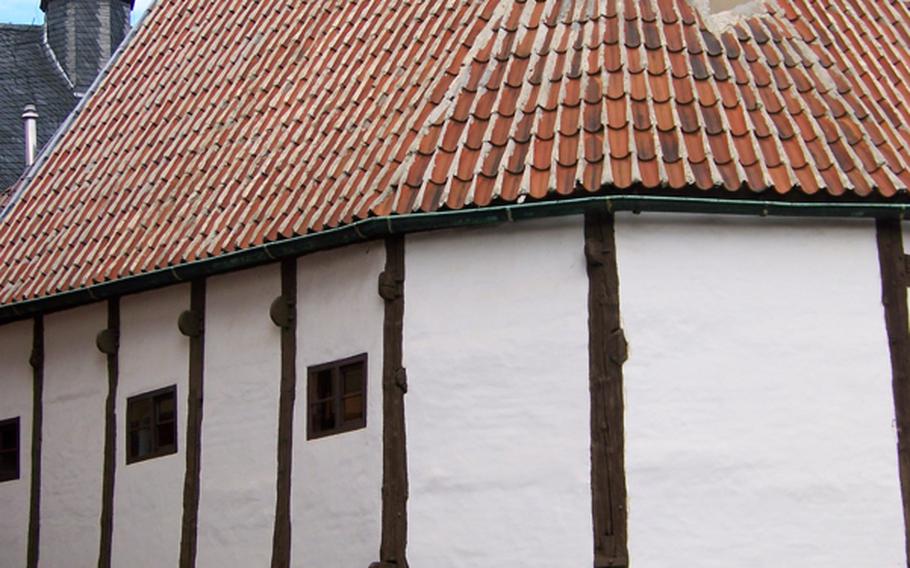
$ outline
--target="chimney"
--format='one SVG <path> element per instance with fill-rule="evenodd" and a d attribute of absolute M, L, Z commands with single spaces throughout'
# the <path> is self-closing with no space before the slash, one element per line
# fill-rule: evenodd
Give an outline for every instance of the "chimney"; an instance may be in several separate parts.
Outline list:
<path fill-rule="evenodd" d="M 130 28 L 130 15 L 134 0 L 41 0 L 41 8 L 45 13 L 45 29 L 48 43 L 59 63 L 74 86 L 76 93 L 84 93 L 90 87 L 97 75 L 126 36 Z"/>
<path fill-rule="evenodd" d="M 26 164 L 29 168 L 34 164 L 37 147 L 37 120 L 39 116 L 34 105 L 29 104 L 24 107 L 22 116 L 24 128 L 25 154 Z"/>

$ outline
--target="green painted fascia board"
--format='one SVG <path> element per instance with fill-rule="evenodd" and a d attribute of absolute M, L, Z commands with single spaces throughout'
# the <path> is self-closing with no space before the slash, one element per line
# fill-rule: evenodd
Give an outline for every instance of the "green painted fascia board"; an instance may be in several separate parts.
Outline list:
<path fill-rule="evenodd" d="M 625 195 L 603 196 L 414 214 L 370 218 L 340 227 L 269 243 L 221 255 L 42 297 L 0 306 L 0 324 L 107 299 L 269 263 L 282 259 L 398 234 L 483 225 L 491 225 L 533 219 L 581 214 L 593 210 L 681 213 L 703 213 L 735 215 L 834 218 L 903 218 L 910 208 L 910 204 L 872 203 L 808 203 L 729 199 Z"/>

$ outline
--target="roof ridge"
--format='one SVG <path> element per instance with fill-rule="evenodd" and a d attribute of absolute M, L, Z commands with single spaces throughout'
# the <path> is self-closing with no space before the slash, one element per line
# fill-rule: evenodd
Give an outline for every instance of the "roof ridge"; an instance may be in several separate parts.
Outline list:
<path fill-rule="evenodd" d="M 44 27 L 42 24 L 26 24 L 8 23 L 0 22 L 0 30 L 27 31 L 38 31 Z"/>

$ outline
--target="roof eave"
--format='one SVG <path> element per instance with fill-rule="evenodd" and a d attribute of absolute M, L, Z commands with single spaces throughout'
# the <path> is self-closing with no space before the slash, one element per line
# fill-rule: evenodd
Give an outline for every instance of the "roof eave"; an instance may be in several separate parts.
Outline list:
<path fill-rule="evenodd" d="M 675 213 L 706 213 L 751 216 L 857 219 L 903 219 L 910 209 L 910 203 L 887 203 L 787 202 L 762 200 L 630 195 L 604 195 L 600 196 L 435 212 L 369 218 L 344 226 L 274 242 L 226 254 L 42 297 L 0 306 L 0 324 L 126 295 L 261 265 L 283 259 L 393 235 L 472 226 L 491 225 L 541 218 L 575 215 L 594 210 Z"/>

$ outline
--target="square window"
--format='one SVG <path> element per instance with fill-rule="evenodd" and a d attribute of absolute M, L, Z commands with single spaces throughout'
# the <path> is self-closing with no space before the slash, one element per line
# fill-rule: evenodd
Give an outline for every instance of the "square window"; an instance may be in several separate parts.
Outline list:
<path fill-rule="evenodd" d="M 19 467 L 20 453 L 20 421 L 18 417 L 12 419 L 0 421 L 0 482 L 9 481 L 19 479 L 20 475 Z"/>
<path fill-rule="evenodd" d="M 366 427 L 366 383 L 367 355 L 363 354 L 358 356 L 308 368 L 307 439 L 313 439 Z"/>
<path fill-rule="evenodd" d="M 177 453 L 176 386 L 173 386 L 132 397 L 127 400 L 127 464 L 175 453 Z"/>

